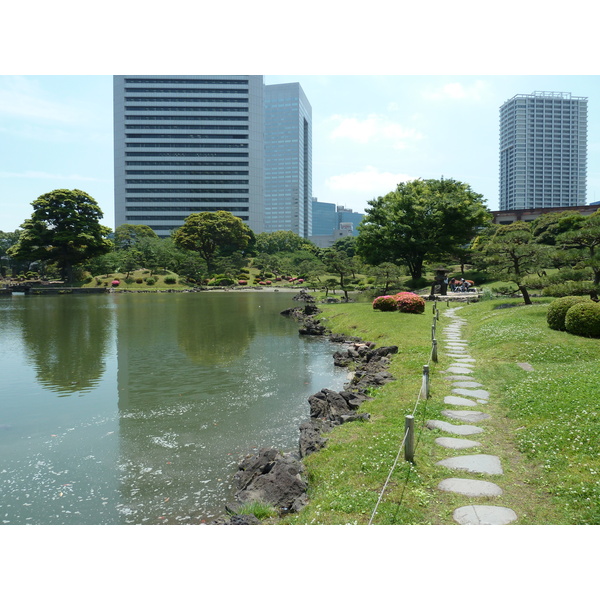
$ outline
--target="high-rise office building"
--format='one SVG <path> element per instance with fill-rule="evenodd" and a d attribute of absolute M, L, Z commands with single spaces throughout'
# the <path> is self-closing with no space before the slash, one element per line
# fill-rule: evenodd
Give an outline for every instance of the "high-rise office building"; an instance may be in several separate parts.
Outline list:
<path fill-rule="evenodd" d="M 115 215 L 115 227 L 125 223 L 150 225 L 160 237 L 169 236 L 172 229 L 182 225 L 186 216 L 194 212 L 226 210 L 239 217 L 257 233 L 264 230 L 264 85 L 262 76 L 204 76 L 139 76 L 114 76 Z"/>
<path fill-rule="evenodd" d="M 312 109 L 299 83 L 265 85 L 265 232 L 272 232 L 280 230 L 290 231 L 307 238 L 312 234 Z"/>
<path fill-rule="evenodd" d="M 587 98 L 573 96 L 569 93 L 557 92 L 534 92 L 530 94 L 519 94 L 504 103 L 500 109 L 500 210 L 511 210 L 579 206 L 586 204 L 587 143 Z"/>

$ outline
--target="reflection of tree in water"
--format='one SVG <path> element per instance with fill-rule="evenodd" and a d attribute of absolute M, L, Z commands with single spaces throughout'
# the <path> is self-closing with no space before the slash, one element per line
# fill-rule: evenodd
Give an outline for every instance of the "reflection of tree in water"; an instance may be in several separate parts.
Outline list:
<path fill-rule="evenodd" d="M 24 304 L 24 309 L 16 313 L 22 322 L 22 335 L 31 360 L 35 366 L 37 377 L 41 385 L 52 390 L 67 393 L 89 391 L 98 382 L 105 370 L 105 357 L 111 324 L 111 316 L 110 305 L 104 296 L 80 297 L 48 297 L 27 299 Z"/>
<path fill-rule="evenodd" d="M 241 356 L 247 348 L 256 332 L 256 301 L 251 294 L 240 295 L 220 293 L 204 294 L 200 302 L 178 303 L 178 344 L 192 362 L 203 365 L 217 365 L 229 363 L 233 358 Z M 224 310 L 231 306 L 229 314 L 224 314 Z"/>

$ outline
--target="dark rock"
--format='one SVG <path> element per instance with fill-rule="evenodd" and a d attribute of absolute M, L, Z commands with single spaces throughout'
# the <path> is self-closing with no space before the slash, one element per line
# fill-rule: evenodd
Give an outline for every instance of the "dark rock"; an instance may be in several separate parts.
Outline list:
<path fill-rule="evenodd" d="M 325 326 L 321 325 L 319 321 L 314 319 L 310 317 L 306 317 L 303 321 L 303 326 L 299 330 L 300 335 L 325 335 L 329 333 L 329 332 Z"/>
<path fill-rule="evenodd" d="M 245 514 L 243 515 L 235 515 L 231 517 L 229 521 L 229 525 L 260 525 L 261 521 L 254 515 L 250 514 Z"/>
<path fill-rule="evenodd" d="M 295 301 L 301 301 L 315 304 L 316 300 L 313 296 L 312 296 L 304 289 L 303 289 L 291 299 Z"/>
<path fill-rule="evenodd" d="M 359 414 L 352 414 L 342 415 L 340 424 L 343 424 L 354 421 L 370 421 L 370 413 L 361 413 Z"/>
<path fill-rule="evenodd" d="M 240 465 L 240 471 L 233 477 L 238 490 L 235 495 L 235 499 L 239 502 L 244 503 L 256 501 L 270 504 L 282 510 L 292 512 L 300 497 L 306 492 L 307 484 L 301 477 L 304 467 L 298 455 L 290 453 L 283 454 L 274 449 L 261 449 L 256 455 L 246 458 Z"/>
<path fill-rule="evenodd" d="M 329 432 L 334 427 L 330 422 L 319 419 L 311 419 L 299 425 L 300 433 L 299 446 L 300 456 L 303 457 L 318 451 L 326 445 L 328 439 L 322 436 Z"/>

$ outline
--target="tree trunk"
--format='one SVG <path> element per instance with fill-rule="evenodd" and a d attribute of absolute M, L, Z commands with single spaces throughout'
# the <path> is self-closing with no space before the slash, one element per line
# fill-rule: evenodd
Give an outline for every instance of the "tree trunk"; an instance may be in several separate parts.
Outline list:
<path fill-rule="evenodd" d="M 526 305 L 531 305 L 532 303 L 531 298 L 530 300 L 529 294 L 525 286 L 518 284 L 518 288 L 521 293 L 522 293 L 524 301 Z"/>

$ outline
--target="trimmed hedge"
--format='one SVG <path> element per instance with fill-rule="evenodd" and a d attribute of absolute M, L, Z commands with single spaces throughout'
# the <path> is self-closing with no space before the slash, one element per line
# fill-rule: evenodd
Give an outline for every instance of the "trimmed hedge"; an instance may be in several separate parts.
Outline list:
<path fill-rule="evenodd" d="M 567 312 L 565 318 L 565 325 L 566 331 L 572 334 L 585 337 L 600 338 L 600 304 L 592 301 L 589 302 L 581 302 L 571 307 Z"/>
<path fill-rule="evenodd" d="M 565 318 L 569 309 L 575 305 L 581 303 L 591 303 L 595 304 L 591 299 L 580 296 L 565 296 L 550 303 L 546 316 L 547 322 L 550 328 L 555 330 L 562 331 L 566 330 Z"/>

